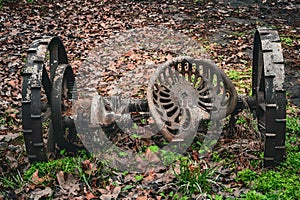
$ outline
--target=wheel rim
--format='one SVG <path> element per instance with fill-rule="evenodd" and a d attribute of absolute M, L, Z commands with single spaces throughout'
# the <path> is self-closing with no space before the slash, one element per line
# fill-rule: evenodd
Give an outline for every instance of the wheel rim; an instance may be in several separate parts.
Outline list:
<path fill-rule="evenodd" d="M 257 118 L 259 131 L 263 134 L 265 139 L 264 160 L 264 167 L 274 166 L 283 160 L 285 145 L 286 107 L 286 98 L 285 89 L 283 88 L 284 76 L 284 65 L 282 51 L 278 33 L 277 31 L 265 28 L 259 28 L 255 34 L 254 40 L 252 86 L 252 94 L 254 97 L 256 106 L 254 108 L 253 112 L 255 117 Z"/>
<path fill-rule="evenodd" d="M 55 37 L 44 37 L 34 41 L 28 50 L 28 54 L 26 64 L 22 74 L 23 78 L 22 89 L 22 120 L 23 131 L 27 154 L 29 158 L 30 162 L 39 161 L 45 161 L 53 149 L 54 143 L 52 139 L 51 121 L 48 126 L 48 139 L 44 137 L 43 132 L 42 124 L 49 119 L 50 115 L 51 100 L 50 96 L 54 74 L 58 65 L 64 63 L 68 63 L 66 53 L 63 45 L 59 38 Z"/>
<path fill-rule="evenodd" d="M 54 137 L 57 144 L 60 149 L 65 149 L 69 152 L 77 152 L 80 148 L 79 146 L 75 145 L 76 135 L 77 134 L 74 121 L 68 117 L 72 114 L 71 111 L 72 102 L 76 97 L 75 78 L 71 66 L 66 64 L 58 65 L 57 70 L 56 70 L 52 87 L 51 100 L 52 104 L 51 108 L 52 108 L 52 118 Z M 69 123 L 66 122 L 67 119 Z"/>

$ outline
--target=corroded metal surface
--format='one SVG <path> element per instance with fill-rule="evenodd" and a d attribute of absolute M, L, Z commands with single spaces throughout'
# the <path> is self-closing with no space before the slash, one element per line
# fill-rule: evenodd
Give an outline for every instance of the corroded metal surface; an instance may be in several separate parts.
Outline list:
<path fill-rule="evenodd" d="M 34 41 L 30 48 L 28 50 L 28 54 L 25 68 L 23 70 L 22 74 L 23 78 L 22 91 L 22 119 L 23 131 L 27 153 L 28 156 L 31 162 L 36 161 L 43 161 L 47 159 L 47 149 L 53 149 L 54 143 L 52 139 L 52 135 L 51 127 L 49 127 L 48 141 L 45 141 L 42 131 L 42 123 L 46 121 L 49 116 L 51 104 L 51 96 L 52 84 L 57 66 L 60 64 L 67 64 L 68 62 L 66 53 L 63 45 L 59 38 L 55 37 L 44 37 Z M 44 93 L 46 97 L 42 99 Z M 50 122 L 49 126 L 51 126 Z"/>
<path fill-rule="evenodd" d="M 194 122 L 191 119 L 191 110 L 197 109 L 199 114 L 199 118 L 203 120 L 208 119 L 221 119 L 232 112 L 233 112 L 237 102 L 237 94 L 233 85 L 226 75 L 211 62 L 203 60 L 197 60 L 187 57 L 179 57 L 168 62 L 164 65 L 160 67 L 156 73 L 155 80 L 153 80 L 147 91 L 147 97 L 150 111 L 153 117 L 158 124 L 163 124 L 163 128 L 162 132 L 165 138 L 170 141 L 176 137 L 179 137 L 178 129 L 187 129 Z"/>
<path fill-rule="evenodd" d="M 68 120 L 68 112 L 71 112 L 72 100 L 76 98 L 75 78 L 72 69 L 70 65 L 66 64 L 59 64 L 55 72 L 55 75 L 53 80 L 51 96 L 51 118 L 53 126 L 53 133 L 55 142 L 60 149 L 65 149 L 69 152 L 74 152 L 78 151 L 81 147 L 80 143 L 77 142 L 76 134 L 76 130 L 74 122 L 70 119 L 68 124 L 64 119 Z"/>
<path fill-rule="evenodd" d="M 252 91 L 252 99 L 250 102 L 255 117 L 257 118 L 259 130 L 265 137 L 264 164 L 265 167 L 274 166 L 283 161 L 283 159 L 285 148 L 286 114 L 286 93 L 283 87 L 284 79 L 284 64 L 281 46 L 277 31 L 265 28 L 260 28 L 255 32 L 253 58 Z"/>
<path fill-rule="evenodd" d="M 206 60 L 196 60 L 189 57 L 178 57 L 167 62 L 158 68 L 149 84 L 147 92 L 147 99 L 123 99 L 114 96 L 106 97 L 97 96 L 83 109 L 91 111 L 85 117 L 81 111 L 77 113 L 82 122 L 88 124 L 82 127 L 100 127 L 111 132 L 133 125 L 134 117 L 140 120 L 140 117 L 153 118 L 145 129 L 148 132 L 159 129 L 167 141 L 180 140 L 186 138 L 180 133 L 189 134 L 191 129 L 195 130 L 201 120 L 213 120 L 217 121 L 231 114 L 235 115 L 243 109 L 245 105 L 242 97 L 238 97 L 235 89 L 232 83 L 222 70 L 218 69 L 216 65 Z M 57 37 L 46 37 L 34 41 L 29 49 L 26 65 L 23 71 L 22 100 L 22 108 L 23 130 L 27 154 L 31 162 L 36 161 L 45 161 L 49 155 L 57 149 L 65 149 L 69 151 L 77 151 L 81 147 L 76 137 L 77 131 L 73 120 L 66 114 L 72 106 L 70 100 L 76 98 L 75 80 L 72 68 L 68 63 L 66 52 L 62 43 Z M 264 167 L 274 166 L 283 160 L 285 145 L 286 111 L 286 94 L 283 86 L 284 78 L 284 65 L 281 46 L 277 31 L 264 28 L 260 28 L 255 32 L 253 58 L 252 83 L 252 96 L 245 98 L 258 122 L 259 130 L 265 137 Z M 43 133 L 42 123 L 48 121 L 47 135 Z M 148 137 L 153 135 L 144 135 Z"/>

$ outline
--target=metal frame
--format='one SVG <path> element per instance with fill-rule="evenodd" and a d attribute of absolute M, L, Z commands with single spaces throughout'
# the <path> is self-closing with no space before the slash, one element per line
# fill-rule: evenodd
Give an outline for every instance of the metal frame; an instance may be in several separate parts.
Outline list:
<path fill-rule="evenodd" d="M 98 102 L 92 102 L 99 107 L 99 112 L 91 115 L 90 121 L 91 125 L 101 126 L 114 128 L 114 121 L 122 115 L 114 110 L 107 110 L 107 105 L 115 107 L 126 102 L 129 112 L 140 111 L 151 112 L 155 122 L 164 127 L 162 132 L 166 140 L 170 141 L 179 136 L 177 134 L 179 124 L 188 124 L 191 114 L 179 106 L 183 101 L 195 102 L 197 109 L 203 114 L 202 119 L 211 118 L 204 113 L 215 113 L 214 117 L 222 118 L 228 115 L 235 115 L 244 109 L 244 101 L 249 105 L 254 117 L 258 120 L 259 131 L 265 136 L 264 167 L 274 166 L 283 161 L 285 146 L 286 112 L 286 94 L 283 86 L 284 78 L 284 64 L 281 46 L 277 31 L 264 28 L 258 28 L 255 33 L 253 55 L 252 86 L 252 96 L 243 101 L 242 97 L 238 97 L 235 89 L 232 83 L 222 70 L 218 69 L 216 65 L 207 61 L 195 60 L 191 58 L 184 57 L 169 61 L 158 69 L 155 80 L 152 80 L 152 86 L 147 89 L 147 100 L 131 100 L 111 98 L 98 98 Z M 76 97 L 75 78 L 71 67 L 68 63 L 65 48 L 58 37 L 44 37 L 33 42 L 29 50 L 25 69 L 23 70 L 22 103 L 23 130 L 27 154 L 31 162 L 47 160 L 50 154 L 55 154 L 55 149 L 64 149 L 75 152 L 82 148 L 73 142 L 77 134 L 73 120 L 67 117 L 63 117 L 63 112 L 66 108 L 62 102 Z M 42 132 L 42 123 L 50 118 L 48 136 L 45 138 Z M 212 104 L 214 96 L 218 96 L 218 107 Z M 43 93 L 47 100 L 41 100 Z M 223 109 L 223 115 L 216 114 Z"/>

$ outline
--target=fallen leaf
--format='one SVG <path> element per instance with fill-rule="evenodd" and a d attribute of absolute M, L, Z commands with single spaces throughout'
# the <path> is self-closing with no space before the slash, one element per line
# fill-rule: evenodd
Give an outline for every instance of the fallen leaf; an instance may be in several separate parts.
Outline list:
<path fill-rule="evenodd" d="M 89 200 L 96 198 L 98 197 L 96 196 L 92 193 L 91 192 L 87 192 L 87 194 L 85 196 L 86 199 Z"/>
<path fill-rule="evenodd" d="M 50 197 L 50 196 L 52 193 L 52 189 L 50 187 L 46 187 L 46 188 L 42 190 L 38 189 L 35 189 L 37 190 L 31 192 L 30 198 L 35 200 L 39 200 L 43 197 Z"/>
<path fill-rule="evenodd" d="M 117 199 L 118 195 L 120 194 L 121 190 L 122 187 L 120 186 L 116 186 L 113 191 L 112 194 L 114 197 L 114 199 Z"/>
<path fill-rule="evenodd" d="M 148 199 L 147 196 L 141 196 L 137 197 L 137 200 L 147 200 Z"/>
<path fill-rule="evenodd" d="M 154 172 L 150 172 L 149 171 L 148 176 L 147 176 L 142 180 L 145 182 L 151 182 L 155 179 L 156 173 Z"/>
<path fill-rule="evenodd" d="M 32 178 L 33 179 L 31 179 L 34 184 L 37 185 L 43 182 L 44 180 L 41 178 L 39 178 L 38 173 L 38 169 L 33 173 Z"/>
<path fill-rule="evenodd" d="M 106 194 L 110 192 L 109 191 L 105 189 L 101 188 L 97 190 L 102 194 Z"/>
<path fill-rule="evenodd" d="M 59 173 L 58 171 L 56 175 L 57 179 L 57 180 L 59 184 L 63 189 L 65 185 L 65 180 L 63 171 L 59 171 Z"/>

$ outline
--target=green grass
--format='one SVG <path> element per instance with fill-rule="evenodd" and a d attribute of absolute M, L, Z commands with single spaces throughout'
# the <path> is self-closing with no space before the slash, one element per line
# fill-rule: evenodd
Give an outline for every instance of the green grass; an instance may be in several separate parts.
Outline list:
<path fill-rule="evenodd" d="M 292 38 L 283 36 L 280 38 L 282 43 L 288 46 L 293 46 L 293 42 Z"/>
<path fill-rule="evenodd" d="M 4 188 L 4 189 L 11 190 L 16 190 L 14 189 L 19 188 L 23 186 L 24 185 L 24 181 L 20 172 L 19 171 L 18 169 L 16 174 L 11 174 L 8 176 L 6 176 L 0 177 L 0 186 Z"/>
<path fill-rule="evenodd" d="M 84 152 L 81 152 L 80 155 L 73 157 L 67 157 L 46 162 L 38 162 L 31 164 L 30 168 L 24 173 L 24 180 L 28 182 L 32 182 L 32 178 L 34 173 L 38 172 L 38 177 L 43 179 L 42 185 L 46 185 L 56 179 L 56 174 L 61 171 L 65 174 L 71 174 L 78 178 L 85 183 L 87 187 L 91 190 L 90 186 L 91 180 L 92 182 L 92 177 L 96 177 L 100 179 L 105 183 L 104 177 L 106 177 L 109 173 L 110 175 L 110 171 L 106 170 L 103 163 L 102 163 Z M 86 162 L 95 164 L 97 166 L 94 168 L 88 168 L 84 163 Z"/>
<path fill-rule="evenodd" d="M 258 173 L 247 169 L 239 172 L 238 175 L 237 180 L 243 183 L 251 189 L 248 193 L 241 196 L 245 199 L 253 200 L 256 199 L 300 199 L 300 151 L 299 147 L 300 141 L 300 133 L 299 116 L 295 113 L 298 111 L 294 108 L 289 106 L 287 108 L 289 115 L 287 118 L 287 130 L 286 139 L 287 153 L 286 160 L 280 166 L 275 169 L 262 171 Z"/>
<path fill-rule="evenodd" d="M 244 169 L 246 170 L 239 171 L 238 174 L 237 180 L 240 181 L 241 181 L 247 185 L 249 186 L 257 177 L 258 176 L 256 172 L 249 169 Z"/>
<path fill-rule="evenodd" d="M 236 87 L 237 92 L 243 94 L 244 96 L 246 90 L 247 91 L 251 91 L 251 85 L 252 69 L 250 68 L 245 69 L 247 70 L 239 70 L 235 69 L 226 71 L 225 72 L 230 79 Z M 243 61 L 243 63 L 245 66 L 247 65 L 247 61 Z"/>
<path fill-rule="evenodd" d="M 290 152 L 287 157 L 287 160 L 276 170 L 272 170 L 262 171 L 259 175 L 255 172 L 248 169 L 239 172 L 237 180 L 242 182 L 251 189 L 248 193 L 242 196 L 245 199 L 300 199 L 300 152 Z"/>
<path fill-rule="evenodd" d="M 173 164 L 173 170 L 174 174 L 177 179 L 177 183 L 176 183 L 179 187 L 179 191 L 185 196 L 190 196 L 193 194 L 202 194 L 209 193 L 211 192 L 214 185 L 218 185 L 217 180 L 217 176 L 216 169 L 207 168 L 203 168 L 199 163 L 196 163 L 185 157 L 180 159 L 179 167 L 179 171 L 177 171 Z"/>

